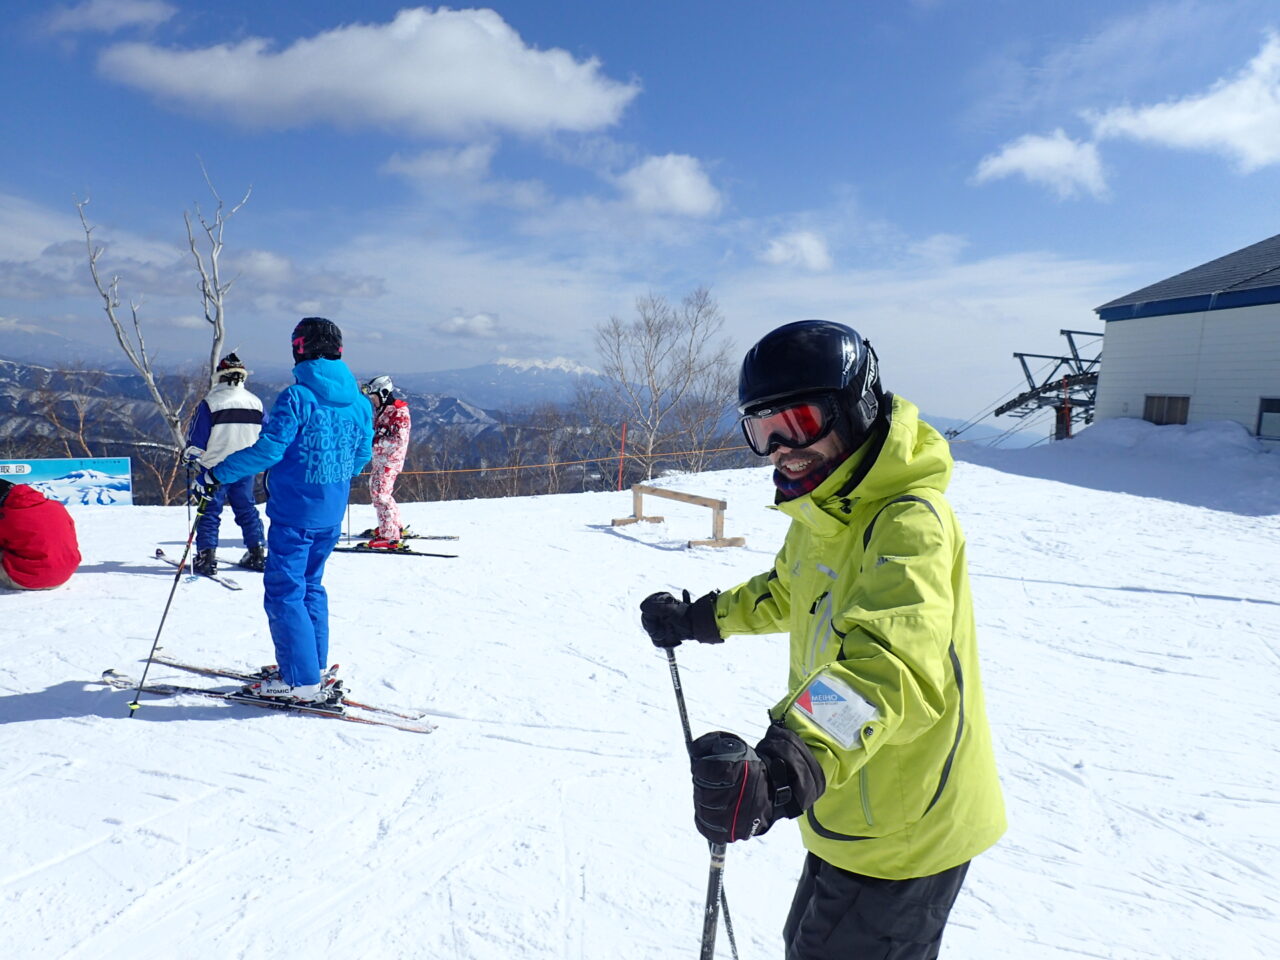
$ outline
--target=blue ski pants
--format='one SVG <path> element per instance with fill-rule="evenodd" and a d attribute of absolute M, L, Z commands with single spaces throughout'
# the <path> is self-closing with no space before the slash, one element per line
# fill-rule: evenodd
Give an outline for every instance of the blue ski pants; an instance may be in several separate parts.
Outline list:
<path fill-rule="evenodd" d="M 219 485 L 210 498 L 210 502 L 197 524 L 196 549 L 201 550 L 218 547 L 222 509 L 228 501 L 232 508 L 235 521 L 240 528 L 247 547 L 261 545 L 264 541 L 263 523 L 254 500 L 254 474 L 237 481 Z"/>
<path fill-rule="evenodd" d="M 272 521 L 268 531 L 268 551 L 263 579 L 264 589 L 264 606 L 282 679 L 293 686 L 318 683 L 327 665 L 329 632 L 327 594 L 321 582 L 326 561 L 340 538 L 341 524 L 322 528 L 299 528 Z"/>

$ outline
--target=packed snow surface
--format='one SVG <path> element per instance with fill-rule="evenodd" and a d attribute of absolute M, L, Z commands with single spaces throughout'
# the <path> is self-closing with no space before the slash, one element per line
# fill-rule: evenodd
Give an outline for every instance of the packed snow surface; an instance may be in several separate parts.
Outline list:
<path fill-rule="evenodd" d="M 440 726 L 428 736 L 206 701 L 149 697 L 130 720 L 130 693 L 94 683 L 105 667 L 140 674 L 175 575 L 151 553 L 181 554 L 188 522 L 184 508 L 74 507 L 85 563 L 67 586 L 51 592 L 0 592 L 0 782 L 6 835 L 0 858 L 0 927 L 8 960 L 313 957 L 532 960 L 696 957 L 709 856 L 692 824 L 687 762 L 667 663 L 638 628 L 637 603 L 652 590 L 726 588 L 767 567 L 785 531 L 765 468 L 663 478 L 669 488 L 728 500 L 726 534 L 748 539 L 739 549 L 686 548 L 711 533 L 709 511 L 689 504 L 645 498 L 664 523 L 609 526 L 632 510 L 630 492 L 405 505 L 405 519 L 422 532 L 459 534 L 457 543 L 418 541 L 457 560 L 335 554 L 326 573 L 333 619 L 332 656 L 358 699 L 428 712 Z M 1005 839 L 975 862 L 952 916 L 942 955 L 953 960 L 1232 960 L 1280 956 L 1280 460 L 1228 427 L 1167 428 L 1101 423 L 1071 442 L 1023 451 L 991 451 L 960 444 L 950 496 L 967 531 L 987 697 L 1011 824 Z M 695 734 L 718 727 L 758 737 L 787 677 L 783 637 L 738 637 L 716 646 L 683 645 L 677 653 Z M 254 573 L 233 569 L 240 593 L 209 581 L 179 582 L 159 643 L 170 657 L 251 667 L 274 660 Z M 728 850 L 725 884 L 742 960 L 780 957 L 780 930 L 803 857 L 793 822 Z M 243 546 L 228 514 L 222 556 L 237 558 Z M 218 684 L 153 666 L 151 679 Z M 356 507 L 351 529 L 370 526 L 371 509 Z M 731 955 L 722 928 L 716 956 Z"/>

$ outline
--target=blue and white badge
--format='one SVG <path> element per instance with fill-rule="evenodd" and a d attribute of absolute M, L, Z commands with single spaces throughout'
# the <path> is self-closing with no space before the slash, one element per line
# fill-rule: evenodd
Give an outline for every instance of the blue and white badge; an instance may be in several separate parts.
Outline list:
<path fill-rule="evenodd" d="M 811 681 L 793 703 L 793 707 L 847 750 L 860 743 L 860 730 L 863 724 L 873 719 L 877 712 L 875 707 L 857 694 L 844 681 L 828 675 L 821 675 Z"/>

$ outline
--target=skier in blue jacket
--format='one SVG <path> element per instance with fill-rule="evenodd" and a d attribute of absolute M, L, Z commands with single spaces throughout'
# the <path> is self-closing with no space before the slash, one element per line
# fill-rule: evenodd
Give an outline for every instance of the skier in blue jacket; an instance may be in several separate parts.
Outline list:
<path fill-rule="evenodd" d="M 342 360 L 342 334 L 336 324 L 324 318 L 308 317 L 299 322 L 292 334 L 295 382 L 278 396 L 255 443 L 226 457 L 213 468 L 200 472 L 196 493 L 267 470 L 268 550 L 264 575 L 264 601 L 278 667 L 245 691 L 265 697 L 325 703 L 336 693 L 332 671 L 328 671 L 328 600 L 321 581 L 325 564 L 338 540 L 352 480 L 372 458 L 372 412 L 351 371 Z"/>

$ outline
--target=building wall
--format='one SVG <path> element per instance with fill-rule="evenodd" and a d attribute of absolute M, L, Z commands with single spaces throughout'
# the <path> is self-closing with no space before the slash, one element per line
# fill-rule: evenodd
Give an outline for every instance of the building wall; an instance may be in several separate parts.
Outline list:
<path fill-rule="evenodd" d="M 1096 418 L 1143 417 L 1144 397 L 1149 394 L 1190 396 L 1188 422 L 1233 420 L 1256 432 L 1259 397 L 1280 397 L 1280 303 L 1239 308 L 1106 322 L 1096 408 Z"/>

